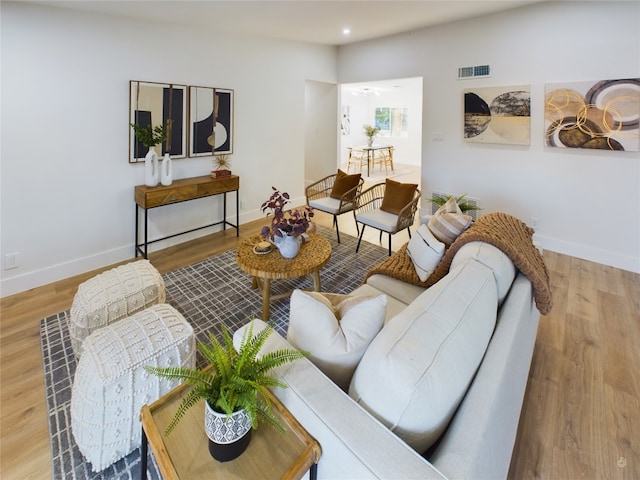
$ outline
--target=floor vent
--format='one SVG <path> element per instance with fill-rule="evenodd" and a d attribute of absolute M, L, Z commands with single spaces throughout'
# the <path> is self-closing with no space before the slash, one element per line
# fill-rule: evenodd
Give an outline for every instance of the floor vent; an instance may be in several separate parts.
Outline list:
<path fill-rule="evenodd" d="M 439 198 L 446 199 L 450 194 L 439 192 L 431 192 L 431 198 Z M 479 206 L 479 200 L 465 195 L 464 199 L 471 205 L 475 206 Z M 471 216 L 475 222 L 477 220 L 478 210 L 470 210 L 465 213 Z M 440 206 L 436 203 L 431 201 L 431 213 L 434 214 Z M 457 197 L 460 195 L 456 195 L 456 199 Z"/>
<path fill-rule="evenodd" d="M 463 79 L 485 77 L 490 77 L 490 65 L 478 65 L 480 66 L 458 67 L 458 79 Z"/>

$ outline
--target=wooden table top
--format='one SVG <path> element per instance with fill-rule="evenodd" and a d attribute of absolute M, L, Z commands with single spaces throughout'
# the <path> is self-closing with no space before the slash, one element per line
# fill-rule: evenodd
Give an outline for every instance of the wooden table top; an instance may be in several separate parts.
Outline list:
<path fill-rule="evenodd" d="M 327 263 L 331 255 L 331 246 L 328 240 L 316 233 L 311 233 L 307 242 L 303 243 L 297 256 L 292 259 L 285 259 L 276 247 L 266 254 L 256 254 L 253 250 L 254 245 L 263 240 L 259 235 L 248 238 L 237 247 L 236 254 L 236 260 L 239 267 L 244 271 L 257 277 L 271 279 L 281 279 L 302 277 L 317 271 Z"/>
<path fill-rule="evenodd" d="M 219 478 L 230 479 L 247 479 L 251 478 L 296 480 L 302 478 L 312 465 L 320 460 L 321 448 L 318 442 L 308 433 L 275 396 L 269 392 L 269 398 L 275 414 L 287 429 L 283 435 L 268 425 L 264 424 L 254 431 L 247 450 L 234 460 L 226 462 L 218 462 L 211 457 L 208 450 L 208 440 L 204 428 L 204 401 L 202 400 L 188 410 L 171 434 L 165 436 L 163 432 L 173 417 L 177 407 L 191 386 L 183 384 L 162 397 L 151 405 L 144 405 L 141 410 L 141 421 L 162 476 L 166 480 L 187 480 Z"/>

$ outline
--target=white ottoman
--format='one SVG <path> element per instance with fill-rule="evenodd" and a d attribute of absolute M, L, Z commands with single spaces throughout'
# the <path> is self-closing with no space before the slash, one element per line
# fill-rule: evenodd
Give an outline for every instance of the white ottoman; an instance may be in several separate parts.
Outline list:
<path fill-rule="evenodd" d="M 80 451 L 91 464 L 94 472 L 100 471 L 139 447 L 141 442 L 141 427 L 139 416 L 142 405 L 151 403 L 178 385 L 176 381 L 168 381 L 146 372 L 144 366 L 183 366 L 191 368 L 195 366 L 195 339 L 192 328 L 180 313 L 168 304 L 160 304 L 98 330 L 86 338 L 74 378 L 71 401 L 71 425 L 73 434 Z"/>
<path fill-rule="evenodd" d="M 71 343 L 76 359 L 80 356 L 83 340 L 97 329 L 129 316 L 150 306 L 165 302 L 165 289 L 163 279 L 159 273 L 148 260 L 139 260 L 104 272 L 80 284 L 70 311 L 69 328 Z"/>

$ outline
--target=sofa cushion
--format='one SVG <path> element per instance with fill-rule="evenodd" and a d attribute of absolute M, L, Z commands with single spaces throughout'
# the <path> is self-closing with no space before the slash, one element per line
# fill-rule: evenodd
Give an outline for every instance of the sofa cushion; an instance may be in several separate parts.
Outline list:
<path fill-rule="evenodd" d="M 418 452 L 424 452 L 439 438 L 457 409 L 482 359 L 494 328 L 497 311 L 497 292 L 492 270 L 470 258 L 421 295 L 401 313 L 390 321 L 371 343 L 355 371 L 348 394 Z"/>
<path fill-rule="evenodd" d="M 404 281 L 382 274 L 376 274 L 369 276 L 366 280 L 366 285 L 369 285 L 379 291 L 386 294 L 388 298 L 393 298 L 404 304 L 405 307 L 412 302 L 425 291 L 424 287 L 410 284 Z M 389 303 L 387 308 L 389 311 Z"/>
<path fill-rule="evenodd" d="M 389 295 L 386 291 L 382 291 L 369 284 L 363 284 L 349 294 L 352 296 L 367 296 L 372 297 L 384 294 L 386 295 L 387 300 L 384 325 L 399 313 L 406 308 L 407 304 Z"/>
<path fill-rule="evenodd" d="M 467 243 L 459 249 L 452 260 L 450 269 L 464 263 L 467 259 L 472 258 L 478 261 L 492 270 L 496 281 L 498 294 L 498 302 L 500 306 L 508 293 L 516 274 L 516 269 L 510 258 L 501 250 L 490 244 L 478 241 Z"/>
<path fill-rule="evenodd" d="M 472 217 L 463 213 L 457 204 L 455 198 L 451 197 L 444 205 L 442 205 L 430 219 L 428 223 L 428 227 L 435 237 L 447 246 L 454 242 L 456 238 L 466 230 L 472 224 Z"/>
<path fill-rule="evenodd" d="M 338 169 L 331 192 L 330 193 L 330 197 L 340 199 L 344 194 L 353 189 L 360 183 L 361 173 L 349 174 L 339 169 Z M 355 196 L 355 190 L 351 196 L 351 197 Z M 347 198 L 347 200 L 351 200 L 351 198 Z"/>
<path fill-rule="evenodd" d="M 408 243 L 407 250 L 419 277 L 422 282 L 426 281 L 443 257 L 445 250 L 445 244 L 436 239 L 426 225 L 421 224 Z"/>
<path fill-rule="evenodd" d="M 339 386 L 346 391 L 354 371 L 369 344 L 382 327 L 385 319 L 387 298 L 383 294 L 372 297 L 309 292 L 294 290 L 291 297 L 287 340 L 298 349 L 310 352 L 309 359 Z"/>
<path fill-rule="evenodd" d="M 418 186 L 417 184 L 401 183 L 387 178 L 385 184 L 385 191 L 380 210 L 388 212 L 398 216 L 402 209 L 411 202 Z"/>

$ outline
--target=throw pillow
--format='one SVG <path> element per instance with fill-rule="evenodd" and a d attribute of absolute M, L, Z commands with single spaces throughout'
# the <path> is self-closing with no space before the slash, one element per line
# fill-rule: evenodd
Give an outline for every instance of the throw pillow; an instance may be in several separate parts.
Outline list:
<path fill-rule="evenodd" d="M 352 296 L 294 290 L 291 297 L 289 322 L 287 340 L 296 348 L 310 352 L 309 359 L 326 375 L 346 392 L 354 371 L 369 344 L 382 328 L 385 319 L 387 299 L 386 295 L 368 296 Z"/>
<path fill-rule="evenodd" d="M 404 207 L 412 201 L 415 192 L 418 186 L 417 184 L 400 183 L 390 179 L 386 179 L 385 191 L 382 203 L 380 209 L 393 214 L 398 215 Z"/>
<path fill-rule="evenodd" d="M 451 197 L 444 205 L 439 208 L 429 221 L 428 227 L 435 237 L 447 246 L 451 245 L 459 235 L 465 231 L 472 223 L 472 217 L 463 213 L 457 204 L 455 198 Z"/>
<path fill-rule="evenodd" d="M 361 173 L 353 174 L 349 174 L 339 169 L 338 169 L 330 195 L 330 197 L 340 199 L 344 194 L 353 189 L 357 186 L 359 182 L 361 177 Z M 355 190 L 354 192 L 353 192 L 355 197 Z M 346 200 L 352 200 L 350 198 Z"/>
<path fill-rule="evenodd" d="M 436 239 L 428 228 L 426 224 L 421 224 L 409 242 L 407 247 L 407 251 L 413 263 L 417 274 L 422 282 L 426 281 L 443 257 L 445 250 L 445 244 Z"/>

